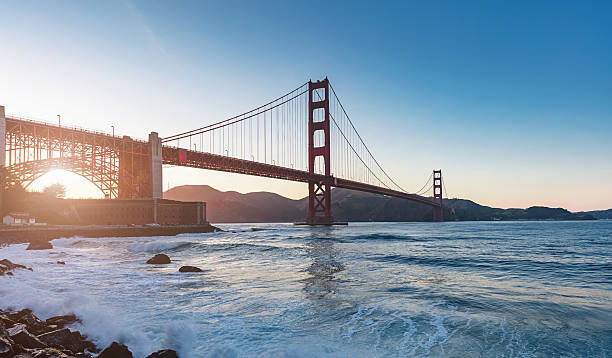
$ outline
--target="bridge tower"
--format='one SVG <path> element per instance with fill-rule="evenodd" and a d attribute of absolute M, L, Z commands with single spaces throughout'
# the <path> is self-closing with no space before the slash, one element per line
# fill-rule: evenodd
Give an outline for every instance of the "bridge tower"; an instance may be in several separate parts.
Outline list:
<path fill-rule="evenodd" d="M 439 207 L 437 206 L 433 208 L 433 221 L 444 221 L 443 214 L 443 207 L 442 184 L 442 170 L 433 170 L 433 181 L 434 201 L 439 202 Z"/>
<path fill-rule="evenodd" d="M 306 223 L 310 225 L 329 225 L 333 224 L 333 218 L 331 212 L 331 187 L 330 162 L 330 127 L 329 94 L 329 82 L 326 76 L 324 80 L 315 82 L 309 81 L 308 86 L 309 97 L 308 114 L 308 152 L 309 164 L 308 169 L 310 174 L 315 174 L 315 165 L 317 157 L 322 157 L 325 178 L 323 180 L 311 181 L 308 183 L 309 187 L 309 203 Z M 322 131 L 323 137 L 319 136 Z M 320 143 L 322 138 L 324 143 Z M 315 141 L 318 136 L 319 140 Z"/>

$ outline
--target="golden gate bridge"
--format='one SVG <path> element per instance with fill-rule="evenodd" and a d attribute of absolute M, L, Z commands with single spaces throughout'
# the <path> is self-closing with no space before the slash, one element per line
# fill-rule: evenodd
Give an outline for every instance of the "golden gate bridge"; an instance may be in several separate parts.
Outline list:
<path fill-rule="evenodd" d="M 2 190 L 18 183 L 26 187 L 50 170 L 60 168 L 79 174 L 91 182 L 109 198 L 162 198 L 162 165 L 182 166 L 273 178 L 308 183 L 309 204 L 305 223 L 313 225 L 329 225 L 334 223 L 331 202 L 332 187 L 363 191 L 416 201 L 432 207 L 434 221 L 443 221 L 444 217 L 442 170 L 434 170 L 424 186 L 418 191 L 410 192 L 398 185 L 381 166 L 361 137 L 327 77 L 323 81 L 309 81 L 276 99 L 242 114 L 211 124 L 162 138 L 155 132 L 151 132 L 147 141 L 82 129 L 34 121 L 14 115 L 4 115 L 4 107 L 0 107 L 0 148 L 0 165 L 4 165 Z M 432 196 L 424 196 L 431 190 Z"/>

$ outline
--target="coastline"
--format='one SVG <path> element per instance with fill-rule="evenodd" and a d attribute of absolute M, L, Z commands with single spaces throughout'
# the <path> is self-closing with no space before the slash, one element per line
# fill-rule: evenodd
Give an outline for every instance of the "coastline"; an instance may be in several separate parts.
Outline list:
<path fill-rule="evenodd" d="M 0 227 L 0 245 L 6 245 L 22 243 L 46 243 L 55 239 L 75 236 L 88 238 L 111 237 L 174 236 L 179 234 L 190 233 L 209 233 L 223 230 L 209 224 L 203 225 L 183 225 L 161 226 L 129 226 L 123 225 L 119 226 L 97 225 L 80 226 L 76 225 L 40 226 L 4 227 Z"/>

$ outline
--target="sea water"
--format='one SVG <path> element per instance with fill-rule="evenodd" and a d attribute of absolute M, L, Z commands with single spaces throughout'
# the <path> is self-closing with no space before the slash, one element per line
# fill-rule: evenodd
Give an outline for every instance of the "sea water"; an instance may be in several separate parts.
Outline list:
<path fill-rule="evenodd" d="M 159 237 L 85 239 L 77 237 L 53 240 L 53 250 L 27 251 L 22 244 L 0 248 L 0 257 L 33 267 L 34 272 L 20 270 L 12 277 L 0 276 L 0 308 L 31 308 L 42 318 L 74 312 L 83 322 L 74 326 L 102 347 L 114 341 L 124 342 L 139 358 L 161 348 L 173 348 L 185 357 L 612 357 L 612 221 L 583 222 L 360 223 L 334 227 L 295 227 L 289 224 L 219 225 L 227 232 Z M 148 265 L 144 262 L 157 253 L 165 253 L 173 259 L 170 265 Z M 178 273 L 181 264 L 202 267 L 203 273 Z M 266 230 L 251 231 L 252 226 Z"/>

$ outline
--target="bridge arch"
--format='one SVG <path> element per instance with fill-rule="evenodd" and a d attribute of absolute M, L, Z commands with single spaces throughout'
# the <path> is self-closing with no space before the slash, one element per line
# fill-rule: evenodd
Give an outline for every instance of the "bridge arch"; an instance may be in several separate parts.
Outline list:
<path fill-rule="evenodd" d="M 118 169 L 111 163 L 106 163 L 87 158 L 73 157 L 62 157 L 22 162 L 8 167 L 8 176 L 13 182 L 9 184 L 20 184 L 25 188 L 29 187 L 32 183 L 45 174 L 56 169 L 62 169 L 79 175 L 93 184 L 108 198 L 115 198 L 118 196 L 119 180 Z"/>

